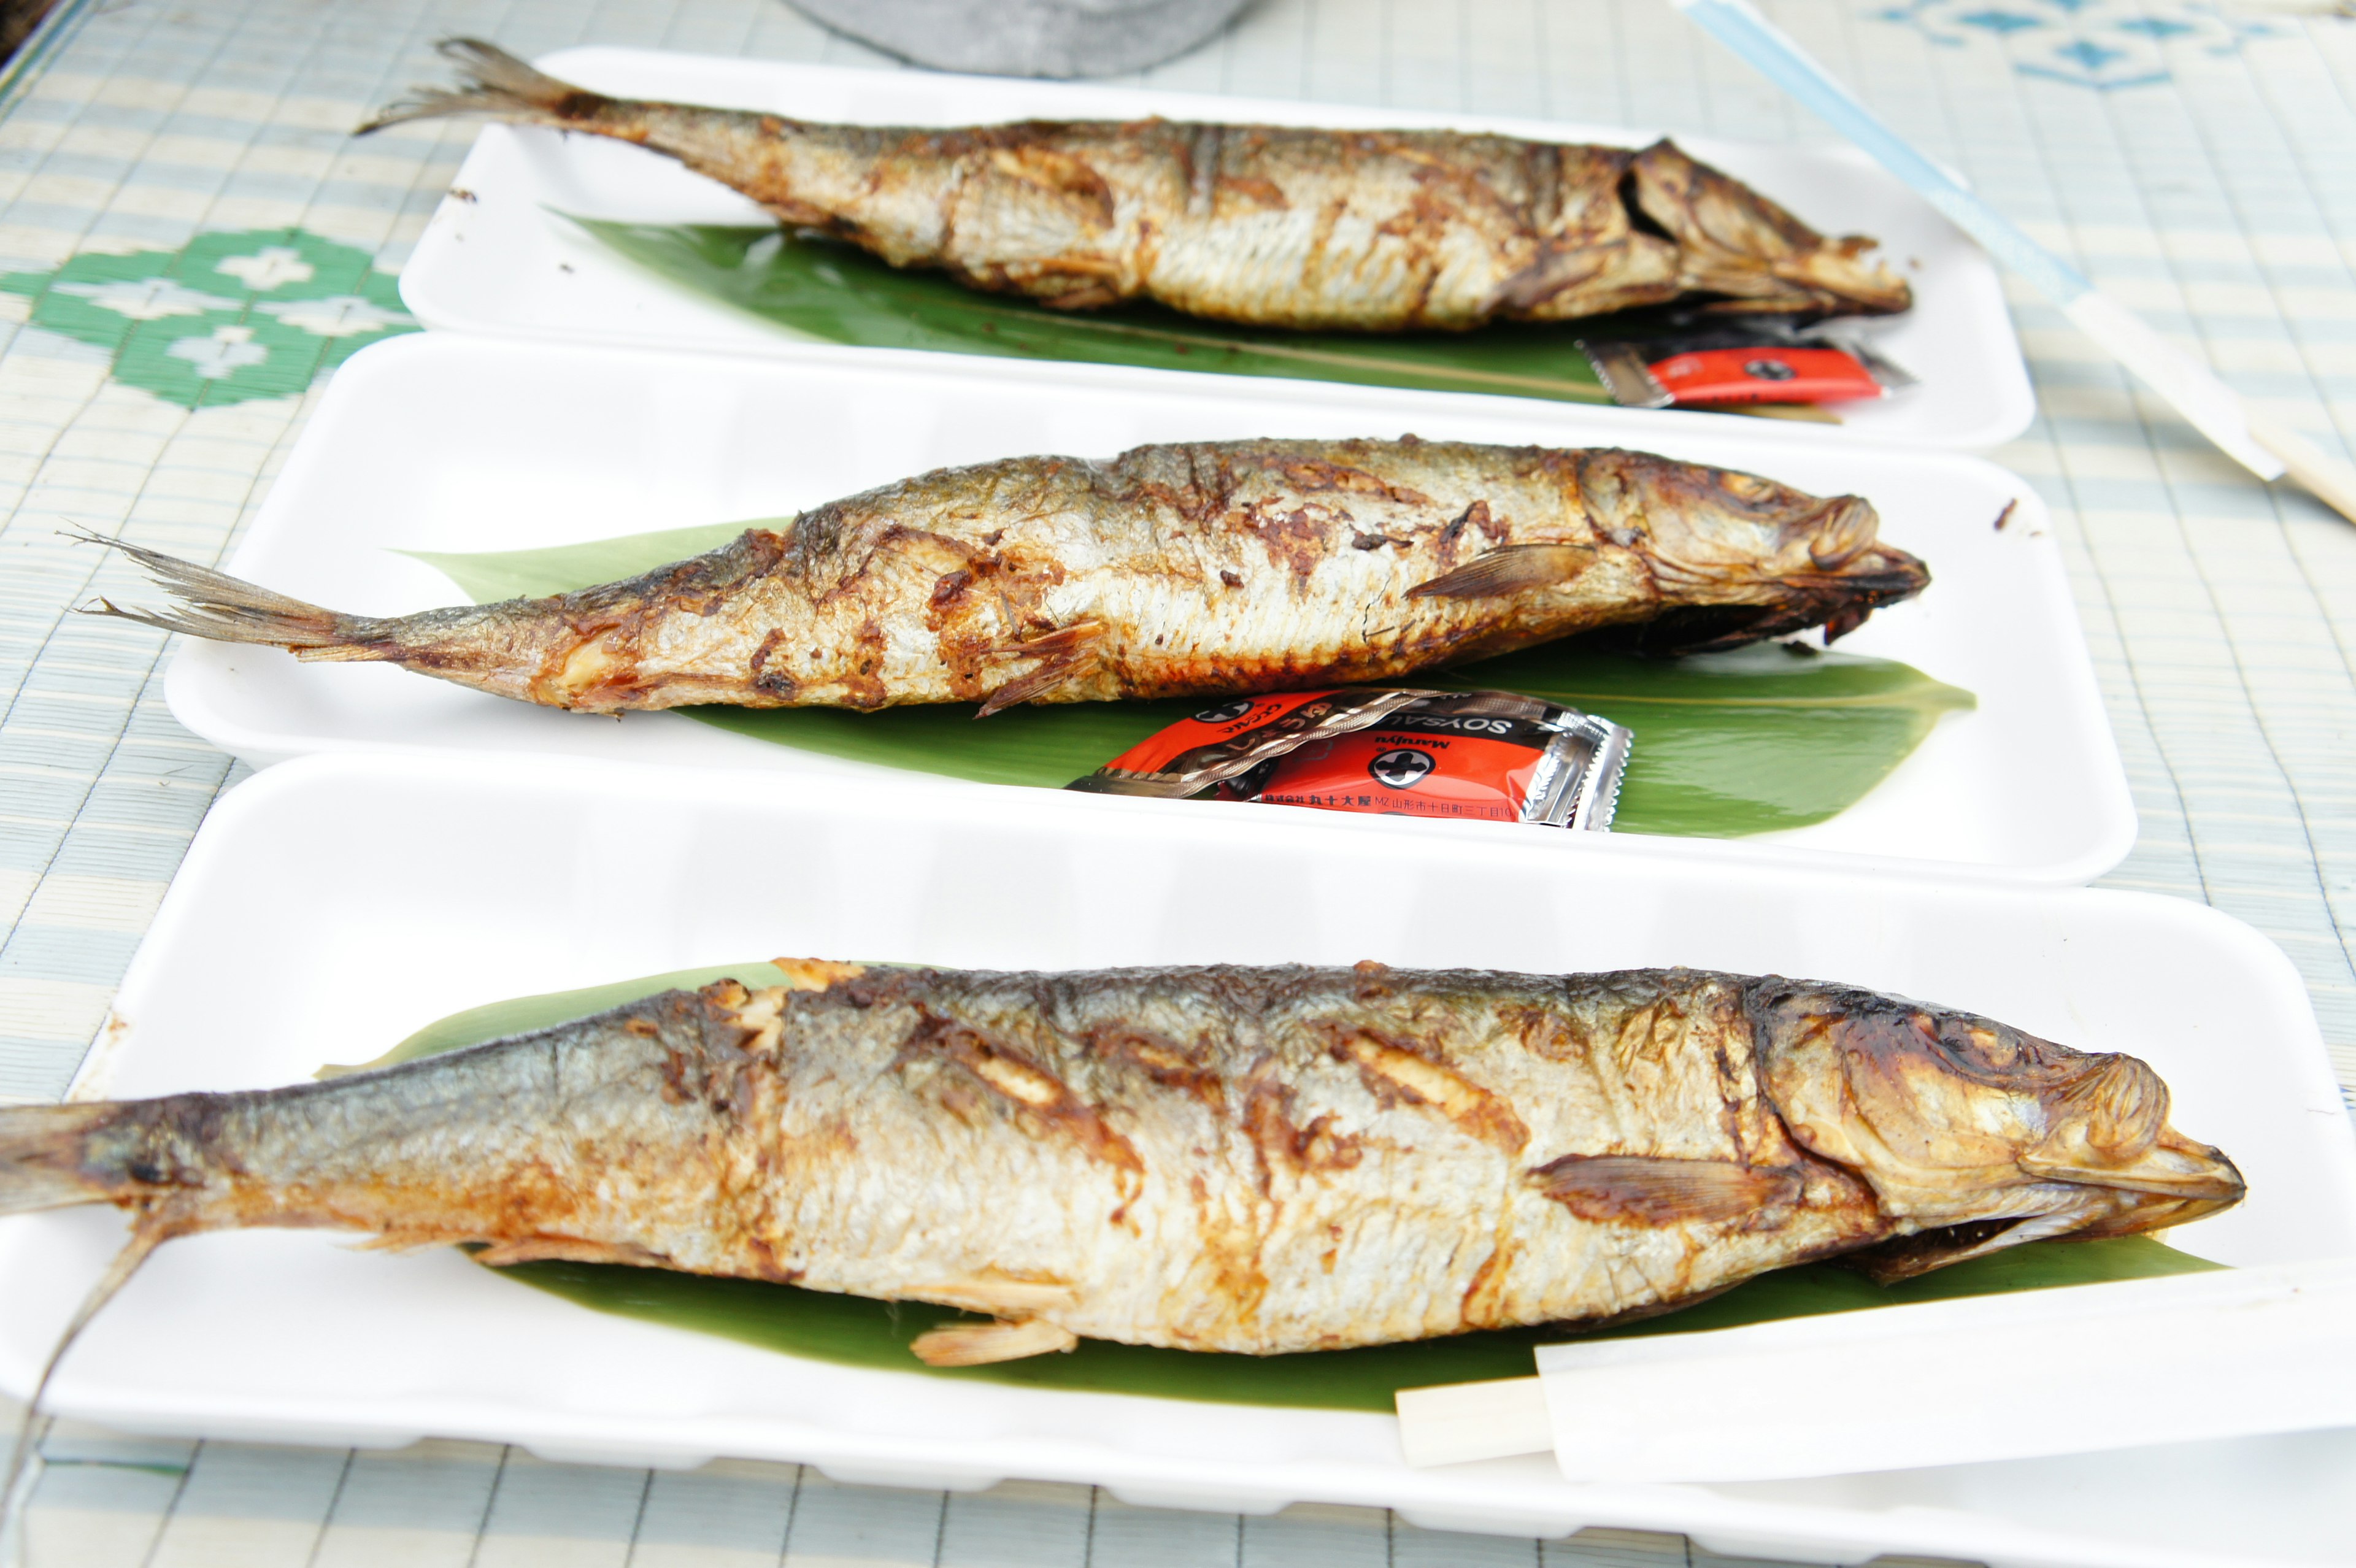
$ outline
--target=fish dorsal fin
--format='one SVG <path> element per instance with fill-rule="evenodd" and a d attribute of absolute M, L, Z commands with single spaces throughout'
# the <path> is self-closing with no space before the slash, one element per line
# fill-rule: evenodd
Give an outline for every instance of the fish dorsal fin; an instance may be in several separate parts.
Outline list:
<path fill-rule="evenodd" d="M 1795 1173 L 1720 1161 L 1637 1156 L 1573 1156 L 1558 1159 L 1527 1173 L 1532 1185 L 1583 1219 L 1598 1222 L 1662 1225 L 1686 1221 L 1722 1222 L 1799 1196 L 1801 1185 Z"/>
<path fill-rule="evenodd" d="M 1583 573 L 1597 560 L 1594 547 L 1558 543 L 1503 546 L 1409 591 L 1408 598 L 1480 598 L 1506 596 L 1531 589 L 1563 585 Z"/>
<path fill-rule="evenodd" d="M 797 991 L 823 991 L 837 984 L 859 978 L 868 972 L 865 965 L 821 959 L 782 956 L 771 959 L 771 965 L 785 974 L 785 988 Z"/>

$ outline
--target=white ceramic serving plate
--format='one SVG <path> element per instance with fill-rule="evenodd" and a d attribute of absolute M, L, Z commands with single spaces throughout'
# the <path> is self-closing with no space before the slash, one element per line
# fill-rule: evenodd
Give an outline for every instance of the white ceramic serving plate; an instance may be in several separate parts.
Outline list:
<path fill-rule="evenodd" d="M 2175 1235 L 2188 1250 L 2242 1265 L 2356 1253 L 2356 1154 L 2296 971 L 2251 929 L 2199 905 L 2149 895 L 1939 885 L 1645 854 L 1611 838 L 1555 835 L 1542 856 L 1511 826 L 1403 845 L 1369 818 L 1220 812 L 1197 805 L 739 773 L 702 775 L 570 760 L 416 754 L 311 758 L 264 773 L 227 795 L 202 828 L 119 993 L 116 1020 L 76 1094 L 126 1096 L 298 1082 L 324 1061 L 364 1060 L 434 1018 L 493 999 L 773 954 L 884 956 L 977 966 L 1360 960 L 1559 970 L 1675 964 L 1837 978 L 1982 1010 L 2083 1048 L 2134 1051 L 2166 1076 L 2179 1128 L 2229 1150 L 2251 1182 L 2244 1206 Z M 1136 1502 L 1261 1512 L 1303 1499 L 1390 1506 L 1430 1526 L 1557 1536 L 1591 1524 L 1687 1531 L 1719 1552 L 1857 1563 L 1881 1552 L 1935 1553 L 2012 1568 L 2163 1568 L 2326 1561 L 2343 1541 L 2356 1443 L 2336 1435 L 1796 1482 L 1704 1487 L 1573 1486 L 1545 1457 L 1412 1471 L 1403 1465 L 1391 1417 L 1033 1391 L 810 1362 L 579 1307 L 477 1269 L 452 1252 L 371 1254 L 325 1233 L 257 1232 L 171 1243 L 97 1320 L 51 1385 L 56 1410 L 124 1429 L 268 1441 L 394 1445 L 428 1435 L 518 1442 L 551 1457 L 683 1467 L 720 1455 L 809 1461 L 843 1478 L 967 1488 L 1017 1476 L 1098 1483 Z M 22 1396 L 54 1332 L 121 1234 L 112 1211 L 79 1210 L 0 1221 L 0 1385 Z M 2024 1386 L 2023 1421 L 2102 1421 L 2100 1408 L 2048 1409 Z"/>
<path fill-rule="evenodd" d="M 940 465 L 1043 452 L 1106 457 L 1139 442 L 1262 435 L 1397 436 L 1640 447 L 1770 475 L 1822 494 L 1859 491 L 1881 508 L 1885 537 L 1925 557 L 1936 581 L 1922 600 L 1880 612 L 1841 646 L 1902 660 L 1978 695 L 1977 711 L 1948 717 L 1882 786 L 1826 824 L 1721 848 L 1725 856 L 1805 854 L 2059 885 L 2088 881 L 2132 846 L 2136 820 L 2043 508 L 2021 481 L 1976 459 L 1878 448 L 1783 429 L 1633 412 L 1408 400 L 1346 388 L 1172 378 L 1120 389 L 1001 379 L 999 361 L 943 356 L 923 364 L 874 357 L 847 364 L 560 347 L 429 333 L 365 349 L 339 372 L 229 569 L 282 592 L 348 612 L 385 614 L 447 604 L 462 597 L 440 572 L 393 550 L 493 551 L 783 514 Z M 671 713 L 592 718 L 482 695 L 386 665 L 302 664 L 273 649 L 187 644 L 176 658 L 166 690 L 183 723 L 259 766 L 300 753 L 359 746 L 466 747 L 885 776 L 885 771 L 729 734 Z M 2005 531 L 1990 525 L 2017 502 Z"/>
<path fill-rule="evenodd" d="M 454 183 L 467 197 L 444 200 L 401 277 L 402 299 L 427 325 L 488 333 L 771 354 L 820 354 L 784 329 L 659 281 L 619 258 L 553 214 L 643 221 L 752 225 L 772 220 L 760 207 L 659 155 L 605 139 L 493 126 L 484 132 Z M 1891 355 L 1922 379 L 1922 385 L 1879 400 L 1842 407 L 1846 432 L 1876 439 L 1972 451 L 1996 446 L 2026 430 L 2035 403 L 1995 270 L 1984 252 L 1922 200 L 1853 149 L 1787 146 L 1679 138 L 1693 154 L 1750 182 L 1826 233 L 1870 233 L 1917 293 L 1913 310 L 1871 329 Z M 548 56 L 538 63 L 558 76 L 613 94 L 761 110 L 824 122 L 941 125 L 1040 118 L 1163 118 L 1366 127 L 1423 127 L 1491 131 L 1538 139 L 1641 145 L 1655 138 L 1649 131 L 1304 102 L 1204 97 L 1067 83 L 798 65 L 586 47 Z M 1064 365 L 1045 368 L 1094 384 L 1144 385 L 1168 372 Z"/>

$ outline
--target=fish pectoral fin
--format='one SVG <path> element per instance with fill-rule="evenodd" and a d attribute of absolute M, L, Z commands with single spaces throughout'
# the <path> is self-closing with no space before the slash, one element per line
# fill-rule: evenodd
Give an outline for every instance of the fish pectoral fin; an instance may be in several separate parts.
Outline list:
<path fill-rule="evenodd" d="M 1578 1156 L 1574 1154 L 1527 1172 L 1527 1179 L 1547 1198 L 1563 1204 L 1582 1219 L 1596 1222 L 1662 1225 L 1686 1221 L 1719 1222 L 1737 1219 L 1767 1206 L 1798 1198 L 1802 1183 L 1794 1172 L 1720 1161 L 1637 1156 Z"/>
<path fill-rule="evenodd" d="M 1572 581 L 1596 561 L 1597 552 L 1593 547 L 1557 543 L 1503 546 L 1408 591 L 1407 598 L 1479 598 L 1505 596 L 1531 589 L 1558 586 Z"/>
<path fill-rule="evenodd" d="M 497 1243 L 473 1254 L 473 1262 L 494 1268 L 538 1261 L 562 1261 L 668 1267 L 671 1260 L 648 1249 L 629 1243 L 606 1243 L 563 1237 L 532 1237 Z"/>
<path fill-rule="evenodd" d="M 958 1367 L 988 1364 L 1073 1349 L 1078 1342 L 1077 1335 L 1046 1320 L 1035 1319 L 948 1325 L 923 1333 L 911 1343 L 910 1349 L 925 1364 L 935 1367 Z"/>
<path fill-rule="evenodd" d="M 1105 631 L 1099 623 L 1087 622 L 1065 627 L 1037 638 L 1004 645 L 992 651 L 999 656 L 1041 660 L 1033 669 L 1000 686 L 983 703 L 975 717 L 986 719 L 1005 709 L 1035 699 L 1087 669 L 1098 656 L 1097 644 Z"/>
<path fill-rule="evenodd" d="M 1615 248 L 1591 242 L 1542 245 L 1535 260 L 1498 283 L 1483 304 L 1486 311 L 1522 312 L 1531 310 L 1561 293 L 1593 279 L 1615 255 Z"/>

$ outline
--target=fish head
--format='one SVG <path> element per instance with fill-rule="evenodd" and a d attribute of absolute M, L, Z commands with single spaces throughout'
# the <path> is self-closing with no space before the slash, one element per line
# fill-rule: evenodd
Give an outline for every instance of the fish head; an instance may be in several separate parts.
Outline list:
<path fill-rule="evenodd" d="M 2168 1087 L 2146 1062 L 2124 1054 L 2080 1052 L 1984 1018 L 1844 987 L 1772 980 L 1753 992 L 1754 1029 L 1771 1096 L 1795 1140 L 1809 1152 L 1843 1167 L 1867 1183 L 1883 1212 L 1902 1224 L 1901 1238 L 1861 1261 L 1877 1278 L 1898 1278 L 2033 1239 L 2128 1234 L 2182 1223 L 2239 1202 L 2246 1186 L 2229 1158 L 2171 1127 Z"/>
<path fill-rule="evenodd" d="M 1869 502 L 1856 495 L 1823 498 L 1762 476 L 1618 450 L 1587 453 L 1580 479 L 1589 522 L 1601 539 L 1643 555 L 1668 609 L 1633 635 L 1645 653 L 1689 653 L 1728 647 L 1823 624 L 1828 641 L 1859 626 L 1876 608 L 1913 597 L 1927 586 L 1931 576 L 1920 559 L 1878 540 L 1879 517 Z"/>

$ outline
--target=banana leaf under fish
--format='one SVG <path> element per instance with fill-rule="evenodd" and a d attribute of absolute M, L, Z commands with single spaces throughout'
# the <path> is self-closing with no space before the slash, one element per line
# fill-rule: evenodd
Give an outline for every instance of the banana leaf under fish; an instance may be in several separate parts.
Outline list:
<path fill-rule="evenodd" d="M 1604 715 L 1636 733 L 1614 825 L 1622 832 L 1734 837 L 1823 822 L 1855 803 L 1908 757 L 1944 713 L 1972 709 L 1974 696 L 1901 663 L 1835 652 L 1802 653 L 1773 644 L 1675 660 L 1646 660 L 1580 647 L 1576 643 L 1553 643 L 1416 680 L 1442 688 L 1507 688 Z M 684 708 L 676 711 L 739 734 L 841 758 L 984 782 L 1061 787 L 1201 706 L 1176 699 L 1016 707 L 975 723 L 970 706 L 907 706 L 870 713 L 825 709 Z M 408 552 L 444 571 L 476 603 L 553 593 L 631 575 L 727 542 L 748 525 L 736 523 L 641 534 L 537 549 L 477 553 Z"/>

